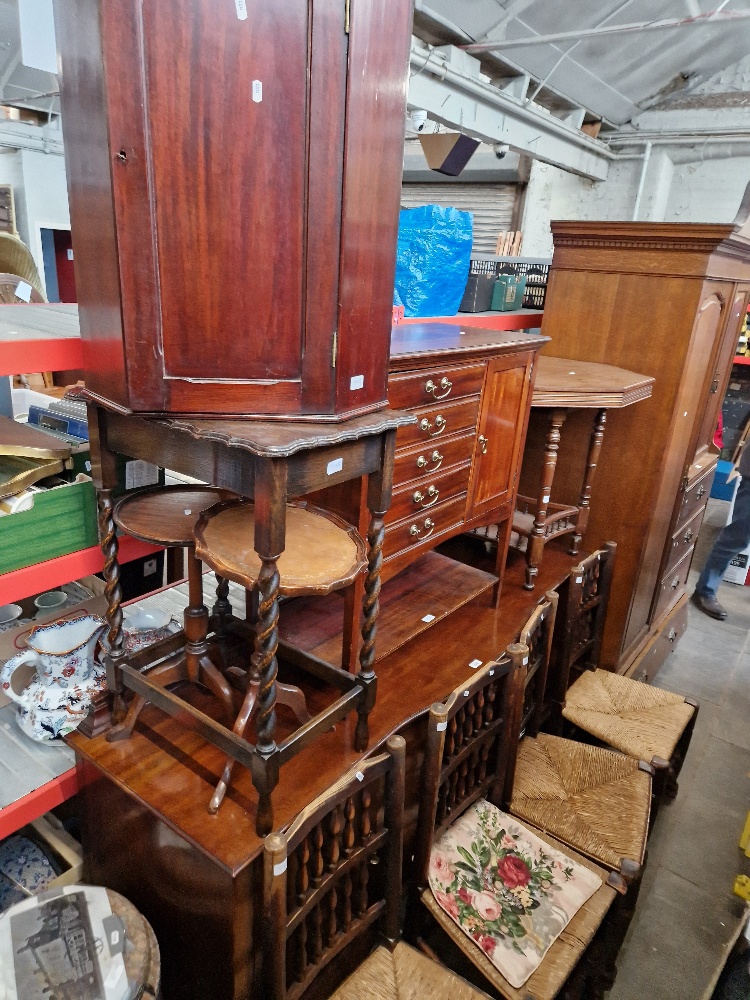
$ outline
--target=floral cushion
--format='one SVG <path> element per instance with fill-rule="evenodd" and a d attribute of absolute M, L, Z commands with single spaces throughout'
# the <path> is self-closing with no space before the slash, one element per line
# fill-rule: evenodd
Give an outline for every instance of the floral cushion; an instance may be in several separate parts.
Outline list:
<path fill-rule="evenodd" d="M 482 949 L 504 978 L 515 988 L 521 987 L 540 964 L 548 950 L 578 910 L 602 885 L 601 879 L 591 871 L 549 846 L 513 818 L 481 799 L 455 822 L 433 846 L 430 863 L 429 883 L 437 903 L 478 947 Z"/>

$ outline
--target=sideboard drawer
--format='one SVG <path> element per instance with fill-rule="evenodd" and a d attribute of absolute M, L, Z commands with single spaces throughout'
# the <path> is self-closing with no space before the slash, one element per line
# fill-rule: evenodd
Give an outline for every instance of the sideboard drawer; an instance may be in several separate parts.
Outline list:
<path fill-rule="evenodd" d="M 655 609 L 652 621 L 657 622 L 677 601 L 682 596 L 687 581 L 693 553 L 695 546 L 691 546 L 676 566 L 669 572 L 663 576 L 658 593 Z"/>
<path fill-rule="evenodd" d="M 397 447 L 402 448 L 415 443 L 430 445 L 458 431 L 476 429 L 478 415 L 480 396 L 473 396 L 449 405 L 439 403 L 432 406 L 415 410 L 414 414 L 417 418 L 417 423 L 398 429 L 396 441 Z"/>
<path fill-rule="evenodd" d="M 418 374 L 392 375 L 388 383 L 388 397 L 390 406 L 396 409 L 400 409 L 424 406 L 431 403 L 481 393 L 486 364 L 477 364 L 472 366 L 436 368 L 422 371 Z"/>
<path fill-rule="evenodd" d="M 686 524 L 694 515 L 700 509 L 706 505 L 710 494 L 711 484 L 715 470 L 713 466 L 709 471 L 687 486 L 682 496 L 682 500 L 677 520 L 678 528 Z"/>
<path fill-rule="evenodd" d="M 672 535 L 669 554 L 667 561 L 667 575 L 675 568 L 689 548 L 694 545 L 700 530 L 705 511 L 705 504 L 696 512 L 688 522 L 681 527 Z"/>
<path fill-rule="evenodd" d="M 394 485 L 397 487 L 411 480 L 434 474 L 439 470 L 443 470 L 472 458 L 476 440 L 475 434 L 469 432 L 426 446 L 416 446 L 407 451 L 398 451 L 395 458 L 394 469 Z"/>
<path fill-rule="evenodd" d="M 430 510 L 420 512 L 418 516 L 390 525 L 386 528 L 383 549 L 384 557 L 418 545 L 425 540 L 434 538 L 444 532 L 460 524 L 464 519 L 467 499 L 465 494 L 441 504 Z"/>
<path fill-rule="evenodd" d="M 427 512 L 441 503 L 467 491 L 471 466 L 468 462 L 441 474 L 424 476 L 422 480 L 410 484 L 405 488 L 394 493 L 391 506 L 385 519 L 387 524 L 393 523 L 407 517 L 420 517 L 423 510 Z"/>

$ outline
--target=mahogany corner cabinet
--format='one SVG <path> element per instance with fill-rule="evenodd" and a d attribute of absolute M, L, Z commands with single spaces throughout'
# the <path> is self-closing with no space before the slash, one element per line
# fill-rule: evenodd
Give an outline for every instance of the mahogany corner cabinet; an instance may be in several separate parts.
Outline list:
<path fill-rule="evenodd" d="M 122 413 L 242 416 L 289 419 L 340 420 L 386 406 L 412 0 L 117 0 L 55 0 L 71 217 L 87 386 L 94 400 Z"/>

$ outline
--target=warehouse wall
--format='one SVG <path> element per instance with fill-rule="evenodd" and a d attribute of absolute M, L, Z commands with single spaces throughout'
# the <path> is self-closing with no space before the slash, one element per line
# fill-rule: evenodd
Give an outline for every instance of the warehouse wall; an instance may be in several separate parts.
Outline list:
<path fill-rule="evenodd" d="M 22 150 L 17 154 L 21 161 L 21 174 L 19 186 L 15 194 L 19 234 L 29 247 L 43 279 L 44 270 L 40 228 L 61 229 L 70 229 L 70 225 L 64 157 L 56 154 L 48 154 L 32 150 Z"/>
<path fill-rule="evenodd" d="M 750 179 L 750 141 L 736 140 L 732 132 L 750 134 L 750 108 L 694 109 L 690 111 L 652 112 L 640 116 L 637 123 L 647 135 L 676 133 L 708 129 L 730 133 L 731 138 L 708 141 L 693 139 L 684 143 L 654 144 L 648 164 L 638 215 L 638 220 L 689 222 L 729 222 L 734 219 Z M 644 145 L 623 148 L 621 161 L 613 164 L 605 181 L 594 182 L 540 162 L 534 162 L 531 167 L 523 220 L 524 252 L 536 256 L 549 256 L 552 252 L 551 219 L 609 220 L 632 220 L 643 166 Z"/>

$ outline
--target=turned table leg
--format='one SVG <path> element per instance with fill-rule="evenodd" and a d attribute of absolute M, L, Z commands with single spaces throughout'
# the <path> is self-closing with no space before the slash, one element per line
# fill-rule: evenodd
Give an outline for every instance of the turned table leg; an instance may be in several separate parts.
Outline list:
<path fill-rule="evenodd" d="M 606 422 L 606 409 L 600 409 L 596 412 L 591 434 L 583 482 L 578 506 L 579 512 L 576 524 L 576 530 L 573 536 L 569 554 L 578 555 L 579 547 L 588 524 L 592 488 L 603 440 Z"/>
<path fill-rule="evenodd" d="M 560 431 L 568 413 L 564 409 L 553 409 L 550 414 L 549 425 L 545 443 L 544 461 L 536 511 L 533 526 L 527 542 L 526 559 L 526 577 L 524 588 L 533 591 L 535 578 L 538 573 L 538 565 L 541 561 L 544 550 L 547 512 L 554 478 L 561 435 Z"/>

